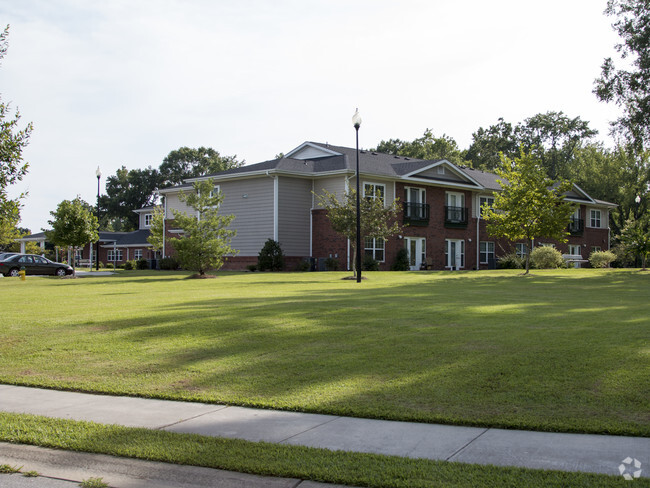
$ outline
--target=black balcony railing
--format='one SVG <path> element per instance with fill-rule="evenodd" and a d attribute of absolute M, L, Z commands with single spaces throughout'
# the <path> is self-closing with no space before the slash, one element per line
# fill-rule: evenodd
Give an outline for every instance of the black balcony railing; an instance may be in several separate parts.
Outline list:
<path fill-rule="evenodd" d="M 570 234 L 575 235 L 582 234 L 584 230 L 584 220 L 582 219 L 575 218 L 571 218 L 569 222 L 568 229 Z"/>
<path fill-rule="evenodd" d="M 414 203 L 405 202 L 403 209 L 404 223 L 415 226 L 424 226 L 428 225 L 430 216 L 430 208 L 428 204 Z"/>
<path fill-rule="evenodd" d="M 445 226 L 450 227 L 466 227 L 468 223 L 468 209 L 464 207 L 459 207 L 445 206 Z"/>

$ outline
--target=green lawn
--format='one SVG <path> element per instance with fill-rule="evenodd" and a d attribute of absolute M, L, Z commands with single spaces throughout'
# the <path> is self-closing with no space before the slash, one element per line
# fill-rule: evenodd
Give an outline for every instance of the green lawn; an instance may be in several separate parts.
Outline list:
<path fill-rule="evenodd" d="M 184 399 L 368 417 L 545 430 L 650 435 L 650 274 L 632 270 L 536 271 L 533 277 L 520 277 L 517 271 L 471 272 L 367 273 L 364 283 L 340 280 L 348 273 L 222 273 L 214 280 L 188 280 L 185 273 L 123 272 L 119 276 L 71 279 L 40 278 L 0 279 L 0 382 L 165 398 Z"/>

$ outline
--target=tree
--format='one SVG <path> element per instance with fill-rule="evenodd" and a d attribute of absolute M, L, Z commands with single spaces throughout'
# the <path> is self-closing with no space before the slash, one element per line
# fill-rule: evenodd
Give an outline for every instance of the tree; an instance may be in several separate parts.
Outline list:
<path fill-rule="evenodd" d="M 555 181 L 547 177 L 539 160 L 521 148 L 519 157 L 513 160 L 503 157 L 501 166 L 496 170 L 502 190 L 495 193 L 493 207 L 484 206 L 481 210 L 487 223 L 487 231 L 491 236 L 507 238 L 511 241 L 524 240 L 526 249 L 525 275 L 529 273 L 530 265 L 530 253 L 533 240 L 542 237 L 566 242 L 568 221 L 574 210 L 573 204 L 564 201 L 564 193 L 570 190 L 572 185 L 565 181 Z"/>
<path fill-rule="evenodd" d="M 640 256 L 642 260 L 642 270 L 645 271 L 646 267 L 647 258 L 650 253 L 650 219 L 646 213 L 644 216 L 638 219 L 629 219 L 624 227 L 620 236 L 620 240 L 624 247 L 627 254 L 630 255 Z"/>
<path fill-rule="evenodd" d="M 245 161 L 238 161 L 235 156 L 221 156 L 215 149 L 202 147 L 196 148 L 182 147 L 178 149 L 171 151 L 165 158 L 159 168 L 160 176 L 160 188 L 181 184 L 187 178 L 203 176 L 242 166 Z"/>
<path fill-rule="evenodd" d="M 27 146 L 33 127 L 30 122 L 22 131 L 18 127 L 20 119 L 20 114 L 18 110 L 12 116 L 9 104 L 4 103 L 0 97 L 0 240 L 11 239 L 15 232 L 15 228 L 19 220 L 20 206 L 20 200 L 26 195 L 22 194 L 13 199 L 8 197 L 7 187 L 20 181 L 27 172 L 28 164 L 23 162 L 22 151 Z M 9 27 L 8 24 L 0 35 L 0 62 L 4 57 L 8 48 L 8 41 Z"/>
<path fill-rule="evenodd" d="M 153 205 L 157 197 L 155 193 L 159 186 L 160 176 L 158 171 L 150 166 L 144 169 L 127 170 L 123 165 L 113 176 L 109 176 L 106 181 L 106 194 L 100 197 L 100 203 L 103 228 L 110 228 L 115 231 L 131 231 L 138 229 L 138 215 L 132 211 L 145 207 Z"/>
<path fill-rule="evenodd" d="M 48 240 L 57 246 L 77 248 L 82 247 L 89 243 L 97 242 L 99 238 L 98 231 L 98 222 L 96 217 L 92 212 L 87 209 L 88 205 L 78 197 L 72 201 L 66 200 L 62 201 L 58 206 L 56 211 L 50 211 L 53 219 L 48 221 L 48 225 L 52 226 L 52 230 L 45 231 Z M 71 266 L 75 267 L 74 258 Z"/>
<path fill-rule="evenodd" d="M 361 238 L 385 239 L 400 232 L 401 227 L 397 219 L 401 207 L 397 198 L 389 205 L 385 207 L 383 196 L 378 192 L 373 195 L 360 199 L 361 221 Z M 353 272 L 356 277 L 356 248 L 356 189 L 349 189 L 341 202 L 336 195 L 325 190 L 322 195 L 316 195 L 320 205 L 326 209 L 328 217 L 334 231 L 348 239 L 353 249 Z"/>
<path fill-rule="evenodd" d="M 632 142 L 637 152 L 647 148 L 650 140 L 650 3 L 646 0 L 609 0 L 604 14 L 618 18 L 612 26 L 624 42 L 615 46 L 616 51 L 625 59 L 629 69 L 617 69 L 611 57 L 606 58 L 601 67 L 601 77 L 595 80 L 594 92 L 600 101 L 613 102 L 622 108 L 623 113 L 612 125 L 614 131 L 623 135 Z"/>
<path fill-rule="evenodd" d="M 147 240 L 154 250 L 164 252 L 163 246 L 164 240 L 164 209 L 160 206 L 156 206 L 154 209 L 150 226 L 150 234 L 147 238 Z"/>
<path fill-rule="evenodd" d="M 398 139 L 391 139 L 387 141 L 381 141 L 375 150 L 382 153 L 402 156 L 417 159 L 429 160 L 440 159 L 446 159 L 455 164 L 465 164 L 462 155 L 455 140 L 445 134 L 441 137 L 434 137 L 430 129 L 426 129 L 422 137 L 409 142 Z"/>
<path fill-rule="evenodd" d="M 178 255 L 181 264 L 186 268 L 198 271 L 201 276 L 205 276 L 205 271 L 211 269 L 218 269 L 224 264 L 224 255 L 237 253 L 230 246 L 231 239 L 236 235 L 236 231 L 228 228 L 234 219 L 233 215 L 224 216 L 217 214 L 223 199 L 221 192 L 214 192 L 214 184 L 212 179 L 195 182 L 193 186 L 194 191 L 189 193 L 181 192 L 178 198 L 196 211 L 195 215 L 188 215 L 174 209 L 174 226 L 182 229 L 184 236 L 170 239 Z"/>
<path fill-rule="evenodd" d="M 465 159 L 471 161 L 474 168 L 488 171 L 492 171 L 500 165 L 501 161 L 500 154 L 502 153 L 509 158 L 515 158 L 518 154 L 519 148 L 519 144 L 512 124 L 505 122 L 503 118 L 499 118 L 497 124 L 492 125 L 487 129 L 479 128 L 476 132 L 472 134 L 472 143 L 467 151 L 465 155 Z"/>
<path fill-rule="evenodd" d="M 596 135 L 598 131 L 590 129 L 587 121 L 583 121 L 580 117 L 570 118 L 562 112 L 550 111 L 544 114 L 537 114 L 532 117 L 525 119 L 524 123 L 518 125 L 515 131 L 519 142 L 527 152 L 532 152 L 536 155 L 549 177 L 553 179 L 566 178 L 577 147 L 583 142 L 590 139 Z"/>

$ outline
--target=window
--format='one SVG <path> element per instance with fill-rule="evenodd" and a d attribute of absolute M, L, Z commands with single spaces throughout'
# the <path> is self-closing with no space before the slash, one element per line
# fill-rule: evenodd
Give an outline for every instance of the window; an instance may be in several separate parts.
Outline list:
<path fill-rule="evenodd" d="M 517 257 L 522 259 L 525 258 L 526 254 L 526 245 L 523 243 L 516 243 L 515 245 L 516 253 Z"/>
<path fill-rule="evenodd" d="M 465 252 L 465 245 L 464 240 L 445 240 L 445 257 L 446 267 L 456 269 L 463 268 L 465 263 L 464 264 Z"/>
<path fill-rule="evenodd" d="M 444 166 L 441 165 L 437 167 L 437 173 L 440 174 L 445 174 L 445 170 Z"/>
<path fill-rule="evenodd" d="M 122 250 L 120 249 L 115 250 L 111 249 L 108 252 L 107 260 L 110 262 L 117 261 L 122 261 Z"/>
<path fill-rule="evenodd" d="M 142 259 L 143 255 L 143 253 L 142 249 L 135 249 L 134 252 L 133 258 L 136 260 Z"/>
<path fill-rule="evenodd" d="M 490 262 L 490 259 L 494 260 L 495 255 L 494 248 L 494 242 L 489 242 L 482 241 L 480 244 L 480 263 L 486 263 Z"/>
<path fill-rule="evenodd" d="M 405 187 L 405 217 L 408 219 L 429 219 L 428 210 L 426 206 L 426 198 L 425 189 L 413 187 Z"/>
<path fill-rule="evenodd" d="M 599 246 L 592 246 L 591 249 L 592 254 L 594 252 L 599 252 L 601 251 L 601 247 Z"/>
<path fill-rule="evenodd" d="M 383 203 L 385 196 L 385 185 L 381 184 L 373 183 L 364 183 L 363 193 L 363 197 L 371 199 L 379 198 Z"/>
<path fill-rule="evenodd" d="M 590 212 L 590 227 L 596 228 L 600 228 L 601 226 L 601 211 L 596 209 L 591 209 Z"/>
<path fill-rule="evenodd" d="M 555 244 L 551 243 L 545 243 L 539 242 L 538 245 L 540 247 L 550 247 L 555 248 Z"/>
<path fill-rule="evenodd" d="M 490 196 L 480 196 L 479 199 L 479 207 L 478 214 L 480 218 L 483 215 L 482 208 L 485 204 L 486 205 L 491 208 L 493 207 L 494 203 L 494 197 Z"/>
<path fill-rule="evenodd" d="M 153 219 L 153 214 L 149 213 L 144 215 L 144 227 L 150 227 Z"/>
<path fill-rule="evenodd" d="M 385 240 L 381 238 L 371 238 L 367 237 L 365 240 L 365 246 L 364 248 L 366 256 L 370 256 L 377 261 L 384 262 L 385 250 Z"/>
<path fill-rule="evenodd" d="M 446 202 L 448 207 L 457 207 L 459 208 L 464 207 L 464 197 L 465 197 L 464 193 L 450 192 L 446 192 Z"/>
<path fill-rule="evenodd" d="M 465 207 L 465 193 L 450 192 L 446 192 L 446 200 L 445 223 L 456 224 L 467 224 L 467 215 Z"/>

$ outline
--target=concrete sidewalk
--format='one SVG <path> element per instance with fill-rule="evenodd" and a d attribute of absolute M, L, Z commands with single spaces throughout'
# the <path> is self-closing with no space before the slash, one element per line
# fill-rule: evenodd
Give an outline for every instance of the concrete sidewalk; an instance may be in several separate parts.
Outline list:
<path fill-rule="evenodd" d="M 650 476 L 650 438 L 577 434 L 550 433 L 375 420 L 235 407 L 220 405 L 87 394 L 4 385 L 0 385 L 0 411 L 26 413 L 63 418 L 212 436 L 341 450 L 470 463 L 621 475 L 620 466 L 630 473 L 639 470 L 627 458 L 641 462 L 642 477 Z"/>

